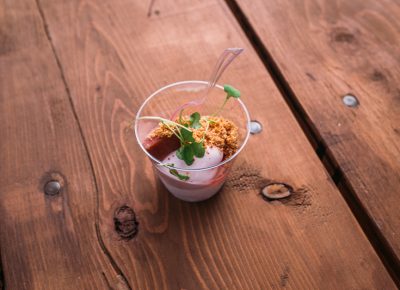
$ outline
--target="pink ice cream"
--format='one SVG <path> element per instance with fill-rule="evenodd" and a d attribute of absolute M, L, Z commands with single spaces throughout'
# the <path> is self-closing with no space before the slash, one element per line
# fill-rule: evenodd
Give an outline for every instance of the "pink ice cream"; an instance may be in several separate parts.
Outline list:
<path fill-rule="evenodd" d="M 189 176 L 188 181 L 182 181 L 177 177 L 170 174 L 168 168 L 164 167 L 160 167 L 159 170 L 164 174 L 161 174 L 161 178 L 168 190 L 178 198 L 188 201 L 194 201 L 207 199 L 216 193 L 223 185 L 224 179 L 219 177 L 219 168 L 197 171 L 189 171 L 179 170 L 180 174 Z M 223 159 L 223 153 L 219 148 L 212 146 L 214 147 L 206 147 L 206 151 L 204 157 L 200 158 L 194 158 L 195 160 L 192 165 L 188 166 L 185 162 L 176 156 L 176 151 L 169 154 L 162 162 L 165 164 L 174 164 L 174 168 L 197 169 L 202 169 L 218 165 Z"/>

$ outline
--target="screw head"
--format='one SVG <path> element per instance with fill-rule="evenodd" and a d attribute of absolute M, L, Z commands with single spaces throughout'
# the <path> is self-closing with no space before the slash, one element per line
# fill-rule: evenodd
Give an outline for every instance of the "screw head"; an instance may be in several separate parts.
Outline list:
<path fill-rule="evenodd" d="M 52 181 L 47 182 L 44 189 L 45 193 L 45 194 L 49 195 L 53 195 L 51 196 L 58 194 L 60 192 L 61 186 L 59 182 L 57 181 L 52 180 Z"/>
<path fill-rule="evenodd" d="M 262 131 L 262 127 L 261 123 L 257 122 L 259 121 L 254 120 L 250 122 L 250 133 L 254 135 L 255 134 L 257 134 L 261 132 Z"/>
<path fill-rule="evenodd" d="M 348 107 L 357 107 L 359 104 L 359 102 L 357 98 L 353 95 L 348 94 L 342 97 L 344 98 L 342 99 L 344 104 Z"/>

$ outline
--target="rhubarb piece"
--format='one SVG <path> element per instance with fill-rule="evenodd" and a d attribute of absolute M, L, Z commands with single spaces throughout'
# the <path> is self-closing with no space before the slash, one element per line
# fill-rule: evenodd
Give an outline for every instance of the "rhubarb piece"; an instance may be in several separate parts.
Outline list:
<path fill-rule="evenodd" d="M 162 160 L 172 152 L 176 151 L 180 146 L 180 142 L 178 138 L 173 135 L 169 137 L 160 137 L 156 136 L 148 137 L 143 141 L 143 145 L 144 147 L 148 152 L 150 154 L 155 158 L 161 161 Z"/>

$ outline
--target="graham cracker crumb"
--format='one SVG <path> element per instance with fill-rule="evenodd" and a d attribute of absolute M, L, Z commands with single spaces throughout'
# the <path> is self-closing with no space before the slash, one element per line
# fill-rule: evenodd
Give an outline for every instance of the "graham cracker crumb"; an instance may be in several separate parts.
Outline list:
<path fill-rule="evenodd" d="M 152 139 L 156 137 L 161 137 L 159 138 L 168 137 L 172 137 L 173 134 L 171 130 L 163 123 L 159 123 L 159 126 L 151 132 L 148 136 L 148 137 Z M 174 125 L 168 125 L 173 129 L 175 129 L 177 127 Z"/>
<path fill-rule="evenodd" d="M 204 142 L 206 146 L 215 146 L 223 151 L 224 155 L 224 159 L 226 159 L 233 155 L 238 149 L 238 140 L 239 136 L 238 131 L 238 127 L 231 121 L 221 117 L 210 117 L 207 119 L 212 121 L 209 123 L 209 127 L 206 133 Z M 197 143 L 202 140 L 206 129 L 207 123 L 206 117 L 204 117 L 199 121 L 202 127 L 194 131 L 193 135 Z"/>
<path fill-rule="evenodd" d="M 216 117 L 202 116 L 200 122 L 202 128 L 196 129 L 191 128 L 193 131 L 193 136 L 196 142 L 200 142 L 204 138 L 204 145 L 210 147 L 214 146 L 222 150 L 225 159 L 229 158 L 237 151 L 239 146 L 238 143 L 239 136 L 238 127 L 231 121 L 222 117 Z M 171 137 L 173 134 L 168 127 L 176 130 L 177 126 L 173 125 L 167 125 L 160 123 L 158 127 L 152 131 L 149 135 L 150 138 L 159 137 Z M 189 117 L 183 117 L 184 123 L 188 123 Z M 207 127 L 207 123 L 209 123 L 208 128 Z M 205 130 L 206 132 L 204 137 Z"/>

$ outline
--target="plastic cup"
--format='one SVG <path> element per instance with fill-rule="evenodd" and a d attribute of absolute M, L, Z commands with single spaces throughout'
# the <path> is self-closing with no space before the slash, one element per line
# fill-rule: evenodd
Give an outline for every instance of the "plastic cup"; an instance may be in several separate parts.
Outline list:
<path fill-rule="evenodd" d="M 248 112 L 243 102 L 239 99 L 230 98 L 224 109 L 219 115 L 235 123 L 239 130 L 238 150 L 229 158 L 217 164 L 217 165 L 204 168 L 191 168 L 191 169 L 172 167 L 164 164 L 159 160 L 150 154 L 143 146 L 143 142 L 152 130 L 158 126 L 159 121 L 155 120 L 139 119 L 144 116 L 155 116 L 169 119 L 180 106 L 191 101 L 199 99 L 203 96 L 209 83 L 205 81 L 184 81 L 168 85 L 156 91 L 147 98 L 140 108 L 137 114 L 134 128 L 136 137 L 139 144 L 142 149 L 149 158 L 154 166 L 155 173 L 170 192 L 172 194 L 179 199 L 192 202 L 205 200 L 216 194 L 221 188 L 226 180 L 231 167 L 235 159 L 245 146 L 249 137 L 250 131 L 250 120 Z M 192 106 L 185 108 L 184 115 L 189 115 L 194 112 L 198 112 L 203 116 L 210 115 L 218 110 L 226 98 L 226 94 L 221 85 L 217 85 L 209 91 L 207 98 L 204 103 L 198 106 Z M 170 173 L 170 169 L 176 169 L 179 174 L 190 176 L 187 181 L 180 180 L 175 176 Z"/>

